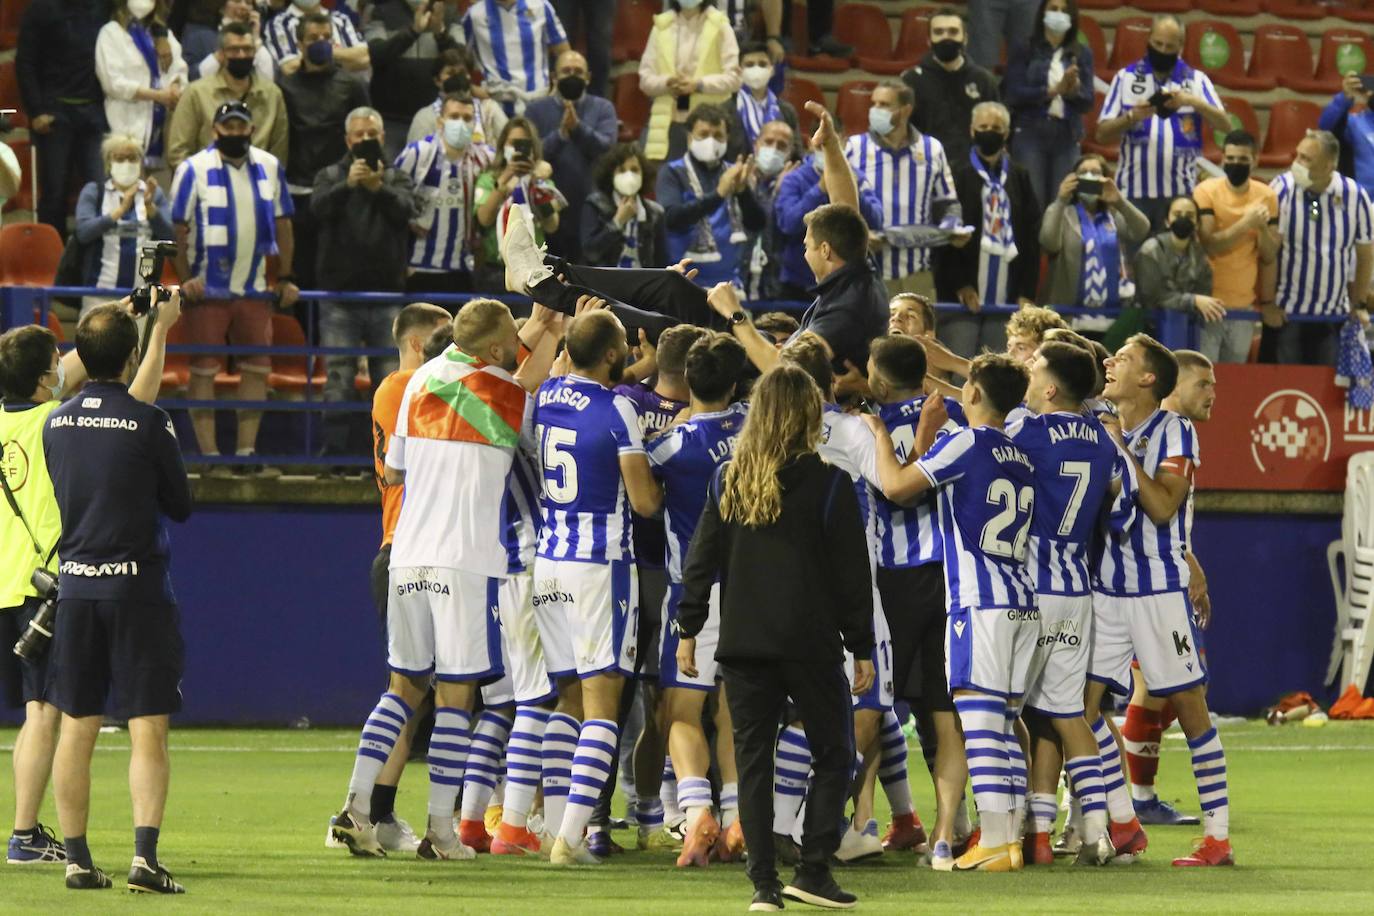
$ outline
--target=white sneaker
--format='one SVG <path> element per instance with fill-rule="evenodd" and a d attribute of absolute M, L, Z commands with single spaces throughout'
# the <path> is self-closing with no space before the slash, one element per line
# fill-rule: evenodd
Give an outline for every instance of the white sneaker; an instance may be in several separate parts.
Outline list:
<path fill-rule="evenodd" d="M 382 847 L 389 852 L 397 852 L 412 853 L 416 852 L 420 843 L 420 839 L 414 832 L 408 822 L 399 818 L 394 818 L 390 821 L 379 823 L 375 825 L 376 836 Z"/>
<path fill-rule="evenodd" d="M 943 872 L 953 872 L 955 860 L 950 845 L 944 841 L 937 841 L 930 854 L 929 865 L 934 871 Z"/>
<path fill-rule="evenodd" d="M 455 835 L 451 839 L 442 839 L 430 830 L 418 845 L 416 851 L 417 858 L 428 860 L 472 860 L 476 858 L 477 854 L 475 850 L 461 843 Z"/>
<path fill-rule="evenodd" d="M 872 832 L 867 829 L 861 831 L 851 822 L 848 829 L 843 836 L 839 847 L 834 857 L 843 863 L 851 863 L 880 856 L 884 853 L 881 841 L 877 834 L 876 821 L 870 821 L 868 826 Z"/>
<path fill-rule="evenodd" d="M 336 816 L 331 816 L 326 831 L 325 848 L 330 849 L 340 849 L 347 848 L 347 845 L 334 837 L 334 828 L 337 820 Z"/>
<path fill-rule="evenodd" d="M 517 205 L 509 208 L 506 227 L 499 246 L 505 269 L 505 278 L 507 290 L 522 295 L 540 282 L 553 276 L 553 272 L 545 266 L 542 248 L 536 244 L 525 207 Z"/>
<path fill-rule="evenodd" d="M 377 840 L 375 826 L 371 824 L 368 818 L 357 814 L 347 809 L 336 815 L 331 831 L 335 839 L 346 845 L 352 855 L 368 857 L 385 857 L 385 851 Z"/>
<path fill-rule="evenodd" d="M 555 841 L 550 854 L 550 864 L 561 866 L 580 865 L 600 865 L 604 862 L 593 854 L 587 847 L 585 841 L 580 842 L 575 846 L 570 846 L 562 837 L 558 837 Z"/>

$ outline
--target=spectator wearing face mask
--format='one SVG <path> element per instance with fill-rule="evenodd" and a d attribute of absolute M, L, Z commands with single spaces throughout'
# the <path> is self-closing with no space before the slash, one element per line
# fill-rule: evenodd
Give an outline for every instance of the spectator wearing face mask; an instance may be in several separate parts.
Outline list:
<path fill-rule="evenodd" d="M 489 145 L 503 130 L 508 118 L 500 103 L 488 97 L 473 95 L 468 54 L 465 48 L 452 48 L 441 53 L 432 63 L 432 82 L 438 91 L 437 97 L 414 113 L 404 142 L 413 143 L 433 134 L 444 98 L 449 95 L 471 96 L 475 105 L 472 141 L 479 145 Z"/>
<path fill-rule="evenodd" d="M 491 147 L 473 142 L 474 106 L 471 96 L 446 95 L 430 136 L 409 144 L 394 165 L 410 178 L 416 190 L 416 210 L 409 229 L 412 236 L 406 290 L 413 292 L 471 292 L 477 245 L 473 207 L 475 184 L 495 156 Z"/>
<path fill-rule="evenodd" d="M 76 239 L 83 247 L 82 284 L 111 290 L 137 286 L 137 262 L 141 246 L 152 240 L 170 240 L 174 238 L 169 201 L 154 178 L 143 179 L 144 148 L 134 137 L 112 133 L 102 144 L 102 154 L 108 176 L 104 182 L 91 182 L 82 189 L 76 208 Z M 82 314 L 107 301 L 108 297 L 83 297 Z"/>
<path fill-rule="evenodd" d="M 1012 147 L 1016 161 L 1027 169 L 1038 200 L 1049 201 L 1079 156 L 1085 117 L 1094 104 L 1094 63 L 1090 46 L 1079 41 L 1077 0 L 1041 0 L 1038 20 L 1040 27 L 1025 44 L 1013 46 L 1002 87 L 1003 98 L 1013 113 Z"/>
<path fill-rule="evenodd" d="M 758 134 L 753 147 L 754 170 L 751 180 L 753 193 L 766 215 L 766 223 L 760 231 L 749 231 L 745 245 L 746 263 L 740 268 L 746 300 L 771 300 L 779 298 L 782 242 L 778 231 L 776 217 L 776 202 L 783 178 L 798 166 L 794 128 L 781 119 L 764 123 Z"/>
<path fill-rule="evenodd" d="M 982 351 L 1001 352 L 1006 348 L 1006 315 L 981 314 L 985 305 L 1031 304 L 1038 294 L 1040 256 L 1038 234 L 1041 209 L 1026 170 L 1012 160 L 1006 149 L 1011 117 L 1003 104 L 985 101 L 974 109 L 971 128 L 974 147 L 965 161 L 954 166 L 953 181 L 964 219 L 975 230 L 968 244 L 958 248 L 946 246 L 935 250 L 935 276 L 938 301 L 960 301 L 964 311 L 945 315 L 940 327 L 940 340 L 957 355 L 970 358 Z"/>
<path fill-rule="evenodd" d="M 593 182 L 594 188 L 584 202 L 580 226 L 584 262 L 590 266 L 633 268 L 662 268 L 668 265 L 663 206 L 643 196 L 643 190 L 651 174 L 651 167 L 636 143 L 623 143 L 612 148 L 597 165 Z"/>
<path fill-rule="evenodd" d="M 190 67 L 190 75 L 193 80 L 211 76 L 219 72 L 222 66 L 219 51 L 219 28 L 232 22 L 240 22 L 250 27 L 256 48 L 253 58 L 254 69 L 261 79 L 270 82 L 275 80 L 276 66 L 271 53 L 262 39 L 261 15 L 251 0 L 225 0 L 222 6 L 219 25 L 213 28 L 203 25 L 187 24 L 183 42 L 183 52 Z"/>
<path fill-rule="evenodd" d="M 929 20 L 931 50 L 918 65 L 902 74 L 902 79 L 914 92 L 914 105 L 909 115 L 912 124 L 921 132 L 938 139 L 951 162 L 962 162 L 967 158 L 969 146 L 969 127 L 974 106 L 984 101 L 1000 101 L 997 80 L 991 72 L 973 61 L 965 54 L 966 28 L 962 14 L 954 8 L 946 7 L 937 11 Z"/>
<path fill-rule="evenodd" d="M 724 106 L 731 114 L 727 144 L 727 158 L 736 158 L 754 148 L 764 125 L 776 121 L 784 122 L 796 137 L 799 133 L 798 113 L 791 103 L 779 97 L 768 87 L 776 72 L 766 44 L 762 42 L 752 42 L 742 47 L 740 56 L 743 85 L 732 100 Z"/>
<path fill-rule="evenodd" d="M 494 160 L 478 179 L 473 199 L 476 224 L 480 242 L 476 288 L 480 291 L 499 293 L 506 291 L 505 267 L 500 250 L 500 241 L 510 207 L 526 204 L 534 217 L 533 226 L 536 244 L 541 244 L 559 228 L 567 201 L 552 179 L 552 167 L 544 157 L 543 148 L 532 123 L 526 117 L 513 117 L 508 123 L 497 140 Z"/>
<path fill-rule="evenodd" d="M 188 69 L 181 57 L 179 43 L 166 30 L 165 11 L 159 11 L 157 0 L 118 0 L 114 7 L 112 18 L 100 31 L 95 48 L 96 74 L 105 93 L 105 113 L 112 132 L 137 138 L 145 152 L 148 167 L 158 170 L 165 164 L 166 125 L 186 86 Z M 170 67 L 163 69 L 156 46 L 159 38 L 171 45 Z"/>
<path fill-rule="evenodd" d="M 279 69 L 283 75 L 292 73 L 301 66 L 303 50 L 297 37 L 299 20 L 305 15 L 318 12 L 330 17 L 332 28 L 331 40 L 334 46 L 334 56 L 340 67 L 351 72 L 365 73 L 371 69 L 369 50 L 350 17 L 342 12 L 323 9 L 320 0 L 291 0 L 290 4 L 268 24 L 267 44 Z"/>
<path fill-rule="evenodd" d="M 1114 309 L 1126 304 L 1135 293 L 1124 267 L 1128 260 L 1126 246 L 1138 246 L 1150 233 L 1149 219 L 1128 200 L 1124 198 L 1108 172 L 1105 160 L 1096 153 L 1082 156 L 1060 186 L 1056 199 L 1046 208 L 1042 218 L 1039 239 L 1041 247 L 1050 257 L 1046 301 L 1052 304 Z"/>
<path fill-rule="evenodd" d="M 1204 321 L 1210 323 L 1222 321 L 1225 311 L 1224 305 L 1213 296 L 1213 272 L 1197 235 L 1198 207 L 1191 197 L 1179 197 L 1171 201 L 1167 213 L 1167 230 L 1153 236 L 1142 245 L 1134 262 L 1138 305 L 1145 308 L 1162 308 L 1195 313 Z"/>
<path fill-rule="evenodd" d="M 406 130 L 417 110 L 432 100 L 435 86 L 434 75 L 441 59 L 451 53 L 459 55 L 466 73 L 464 39 L 459 15 L 445 3 L 430 3 L 425 0 L 382 0 L 372 5 L 362 36 L 367 43 L 372 70 L 370 93 L 373 105 L 385 118 L 388 158 L 394 158 L 406 142 L 412 142 L 428 134 L 438 113 L 437 107 L 424 119 L 425 133 L 417 137 L 407 137 Z M 468 93 L 471 87 L 465 86 L 454 90 Z"/>
<path fill-rule="evenodd" d="M 232 22 L 220 28 L 220 53 L 224 66 L 221 71 L 193 82 L 184 93 L 173 114 L 168 131 L 167 152 L 168 164 L 174 169 L 190 156 L 210 145 L 214 138 L 214 116 L 220 106 L 231 101 L 242 101 L 252 113 L 253 144 L 284 163 L 288 160 L 289 136 L 285 103 L 279 87 L 255 73 L 254 60 L 256 45 L 250 26 L 241 22 Z"/>
<path fill-rule="evenodd" d="M 355 76 L 344 72 L 333 60 L 332 25 L 330 18 L 321 11 L 298 17 L 296 39 L 303 52 L 300 67 L 279 80 L 288 115 L 290 155 L 286 163 L 288 185 L 293 199 L 297 270 L 304 288 L 316 288 L 315 260 L 319 221 L 311 206 L 312 189 L 321 170 L 339 160 L 345 153 L 345 119 L 351 111 L 369 105 L 367 86 Z M 340 289 L 330 281 L 327 288 Z"/>
<path fill-rule="evenodd" d="M 691 113 L 703 105 L 722 106 L 740 89 L 739 48 L 736 35 L 726 14 L 715 7 L 715 0 L 670 0 L 669 9 L 657 15 L 639 64 L 640 89 L 653 101 L 644 140 L 646 154 L 651 161 L 675 160 L 683 154 L 691 128 L 686 123 Z"/>
<path fill-rule="evenodd" d="M 575 262 L 582 263 L 580 227 L 583 204 L 592 188 L 591 177 L 597 163 L 616 141 L 619 121 L 612 102 L 588 92 L 589 71 L 586 59 L 576 51 L 566 51 L 556 60 L 554 93 L 529 103 L 525 111 L 542 143 L 544 156 L 558 180 L 558 187 L 567 201 L 567 208 L 549 242 L 550 252 Z"/>
<path fill-rule="evenodd" d="M 694 109 L 684 123 L 689 137 L 686 155 L 665 165 L 658 174 L 656 199 L 663 205 L 668 233 L 668 263 L 689 257 L 699 272 L 694 282 L 708 288 L 720 282 L 741 284 L 748 263 L 744 258 L 748 233 L 762 231 L 767 219 L 749 181 L 756 167 L 751 157 L 742 157 L 731 164 L 725 158 L 728 115 L 721 107 L 707 104 Z"/>

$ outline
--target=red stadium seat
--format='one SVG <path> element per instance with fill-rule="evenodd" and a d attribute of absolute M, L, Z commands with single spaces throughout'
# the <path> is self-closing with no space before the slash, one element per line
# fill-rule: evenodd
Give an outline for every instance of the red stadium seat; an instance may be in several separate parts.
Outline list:
<path fill-rule="evenodd" d="M 1374 44 L 1364 31 L 1348 27 L 1340 27 L 1327 30 L 1323 35 L 1314 82 L 1320 87 L 1317 91 L 1333 93 L 1340 90 L 1343 76 L 1350 73 L 1365 74 L 1374 60 Z"/>
<path fill-rule="evenodd" d="M 1272 76 L 1251 76 L 1246 73 L 1244 46 L 1236 29 L 1228 23 L 1215 20 L 1202 20 L 1189 23 L 1186 33 L 1184 57 L 1189 64 L 1205 72 L 1214 83 L 1233 89 L 1256 91 L 1266 91 L 1275 88 L 1276 82 Z"/>
<path fill-rule="evenodd" d="M 1119 155 L 1119 145 L 1110 145 L 1100 144 L 1094 139 L 1099 115 L 1106 96 L 1100 92 L 1095 94 L 1095 103 L 1091 112 L 1085 119 L 1085 133 L 1082 148 L 1085 153 L 1096 153 L 1101 155 L 1109 161 L 1116 161 Z"/>
<path fill-rule="evenodd" d="M 304 391 L 309 375 L 309 357 L 302 355 L 284 355 L 272 354 L 268 381 L 269 387 L 279 392 L 287 392 L 297 397 Z M 272 339 L 274 344 L 284 346 L 307 346 L 307 341 L 298 321 L 294 316 L 282 313 L 274 313 L 272 317 Z"/>
<path fill-rule="evenodd" d="M 1261 0 L 1264 11 L 1281 20 L 1315 20 L 1324 18 L 1327 14 L 1325 5 L 1307 0 Z"/>
<path fill-rule="evenodd" d="M 39 223 L 12 223 L 0 227 L 0 285 L 19 286 L 52 286 L 64 246 L 61 237 L 53 227 Z"/>
<path fill-rule="evenodd" d="M 868 111 L 871 106 L 871 94 L 877 83 L 871 80 L 856 80 L 843 83 L 838 90 L 835 113 L 845 134 L 850 135 L 862 133 L 868 130 Z"/>
<path fill-rule="evenodd" d="M 822 72 L 839 73 L 850 69 L 850 60 L 826 56 L 809 56 L 810 38 L 808 33 L 806 9 L 804 3 L 791 3 L 791 36 L 794 53 L 789 55 L 787 59 L 789 65 L 797 69 L 810 72 Z"/>
<path fill-rule="evenodd" d="M 1078 4 L 1080 10 L 1088 9 L 1111 10 L 1116 10 L 1120 8 L 1121 4 L 1115 0 L 1081 0 Z"/>
<path fill-rule="evenodd" d="M 650 112 L 650 101 L 639 88 L 639 77 L 637 72 L 626 72 L 614 78 L 612 89 L 612 99 L 620 120 L 619 139 L 623 142 L 633 142 L 638 139 L 647 123 Z"/>
<path fill-rule="evenodd" d="M 0 6 L 0 50 L 8 50 L 16 47 L 19 28 L 23 15 L 29 4 L 29 0 L 5 0 Z M 4 107 L 13 107 L 14 103 L 6 99 Z"/>
<path fill-rule="evenodd" d="M 809 137 L 815 130 L 818 125 L 818 118 L 805 109 L 806 101 L 815 101 L 825 108 L 826 104 L 823 92 L 818 84 L 811 80 L 789 74 L 781 97 L 793 105 L 797 111 L 801 133 Z"/>
<path fill-rule="evenodd" d="M 1151 18 L 1137 16 L 1120 19 L 1117 24 L 1110 61 L 1110 67 L 1113 73 L 1136 63 L 1145 56 L 1151 24 Z"/>
<path fill-rule="evenodd" d="M 892 34 L 886 14 L 878 7 L 863 3 L 847 3 L 839 9 L 834 28 L 836 38 L 843 43 L 854 46 L 857 65 L 861 70 L 881 75 L 898 75 L 915 63 L 915 59 L 900 59 L 894 55 Z"/>
<path fill-rule="evenodd" d="M 615 13 L 612 37 L 612 60 L 616 63 L 637 61 L 641 58 L 653 25 L 653 17 L 662 9 L 661 5 L 654 3 L 649 0 L 619 0 Z"/>
<path fill-rule="evenodd" d="M 46 319 L 46 326 L 54 335 L 59 343 L 64 342 L 66 338 L 61 322 L 54 309 L 50 307 Z M 33 324 L 40 324 L 41 315 L 39 309 L 34 309 L 33 316 Z"/>
<path fill-rule="evenodd" d="M 920 61 L 929 50 L 929 8 L 916 8 L 904 10 L 901 25 L 893 55 L 895 59 Z"/>
<path fill-rule="evenodd" d="M 1276 101 L 1271 108 L 1267 133 L 1259 159 L 1260 166 L 1266 168 L 1286 168 L 1293 159 L 1297 145 L 1305 136 L 1307 131 L 1316 128 L 1322 108 L 1309 100 L 1290 100 Z"/>
<path fill-rule="evenodd" d="M 1197 7 L 1200 11 L 1213 16 L 1232 17 L 1246 17 L 1258 15 L 1261 11 L 1260 0 L 1198 0 Z"/>
<path fill-rule="evenodd" d="M 1180 14 L 1193 11 L 1193 0 L 1134 0 L 1133 5 L 1138 8 L 1155 14 L 1166 13 Z"/>
<path fill-rule="evenodd" d="M 1246 99 L 1232 96 L 1222 96 L 1221 101 L 1231 120 L 1233 129 L 1243 129 L 1252 135 L 1259 144 L 1263 141 L 1257 116 L 1252 106 Z M 1203 155 L 1211 161 L 1220 162 L 1222 157 L 1222 147 L 1227 131 L 1219 131 L 1204 127 L 1203 138 Z"/>
<path fill-rule="evenodd" d="M 15 113 L 10 116 L 12 127 L 19 128 L 28 126 L 27 118 L 22 109 L 22 104 L 17 79 L 15 59 L 11 59 L 0 62 L 0 107 L 17 109 Z"/>
<path fill-rule="evenodd" d="M 1078 37 L 1080 42 L 1087 45 L 1092 52 L 1095 72 L 1105 80 L 1110 81 L 1111 71 L 1107 69 L 1108 54 L 1105 36 L 1101 26 L 1096 20 L 1084 15 L 1080 15 L 1078 23 Z"/>
<path fill-rule="evenodd" d="M 1249 69 L 1251 75 L 1275 78 L 1280 86 L 1300 92 L 1319 92 L 1319 86 L 1313 78 L 1314 65 L 1310 46 L 1306 33 L 1296 26 L 1277 24 L 1265 24 L 1256 28 L 1252 41 L 1252 51 Z"/>

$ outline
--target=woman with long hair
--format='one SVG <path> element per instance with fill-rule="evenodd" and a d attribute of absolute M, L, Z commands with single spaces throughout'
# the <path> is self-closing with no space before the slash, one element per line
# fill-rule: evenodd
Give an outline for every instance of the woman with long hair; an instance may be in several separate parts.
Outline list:
<path fill-rule="evenodd" d="M 749 414 L 731 459 L 713 478 L 683 573 L 684 594 L 678 609 L 679 668 L 691 677 L 696 670 L 694 637 L 706 623 L 711 586 L 720 582 L 720 631 L 717 651 L 732 717 L 739 782 L 740 817 L 749 855 L 748 874 L 756 889 L 752 911 L 780 910 L 782 897 L 825 906 L 850 906 L 857 898 L 839 888 L 828 865 L 838 846 L 854 756 L 850 686 L 843 667 L 846 649 L 858 658 L 852 693 L 865 693 L 873 679 L 872 579 L 861 516 L 851 477 L 818 457 L 823 397 L 807 372 L 784 363 L 766 373 L 754 387 Z M 794 703 L 812 751 L 814 776 L 808 796 L 800 865 L 786 889 L 778 882 L 773 835 L 773 764 L 779 726 L 788 698 Z"/>

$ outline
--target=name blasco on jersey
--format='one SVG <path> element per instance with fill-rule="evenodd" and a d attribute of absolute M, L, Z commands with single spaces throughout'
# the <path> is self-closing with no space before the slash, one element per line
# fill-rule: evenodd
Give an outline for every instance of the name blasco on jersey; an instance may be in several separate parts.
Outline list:
<path fill-rule="evenodd" d="M 549 387 L 539 392 L 539 407 L 561 403 L 579 411 L 586 410 L 591 404 L 591 400 L 586 394 L 569 387 Z"/>

